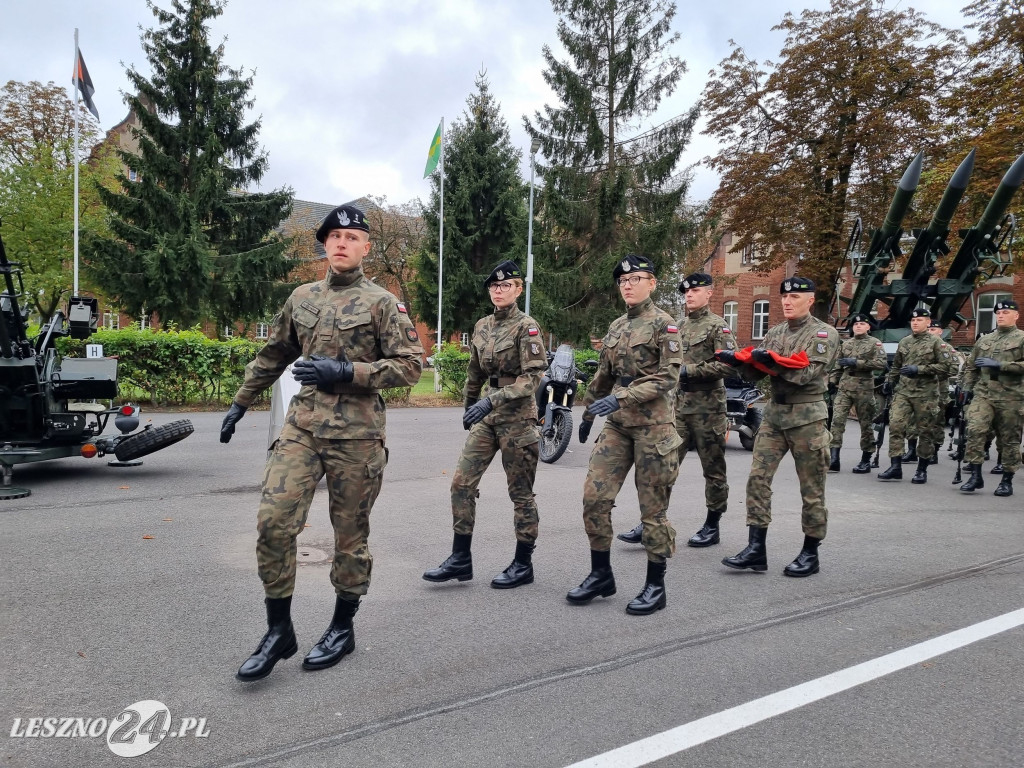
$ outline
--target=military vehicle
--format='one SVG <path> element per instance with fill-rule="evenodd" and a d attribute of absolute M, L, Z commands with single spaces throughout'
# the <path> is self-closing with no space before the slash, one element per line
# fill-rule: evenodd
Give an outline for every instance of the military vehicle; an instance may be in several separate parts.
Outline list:
<path fill-rule="evenodd" d="M 0 500 L 26 497 L 31 491 L 11 485 L 15 465 L 76 456 L 91 458 L 113 454 L 117 460 L 108 463 L 115 466 L 137 466 L 140 458 L 188 437 L 194 430 L 188 419 L 138 430 L 140 409 L 134 405 L 111 406 L 112 400 L 117 397 L 117 359 L 103 356 L 97 344 L 89 351 L 97 355 L 84 358 L 61 357 L 56 348 L 57 339 L 64 336 L 86 340 L 97 328 L 99 312 L 96 298 L 72 297 L 66 315 L 58 309 L 33 340 L 27 336 L 28 307 L 24 299 L 21 264 L 9 261 L 0 236 L 0 275 L 4 276 L 0 298 L 0 378 Z M 119 434 L 103 435 L 111 416 Z"/>

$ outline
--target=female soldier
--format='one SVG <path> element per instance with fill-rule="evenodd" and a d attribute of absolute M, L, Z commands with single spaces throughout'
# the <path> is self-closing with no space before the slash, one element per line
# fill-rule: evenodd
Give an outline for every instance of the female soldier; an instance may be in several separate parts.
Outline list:
<path fill-rule="evenodd" d="M 507 589 L 534 582 L 532 555 L 538 533 L 538 512 L 533 491 L 539 447 L 534 396 L 546 368 L 546 355 L 537 323 L 519 310 L 516 303 L 523 290 L 520 270 L 514 262 L 506 260 L 497 265 L 484 282 L 495 308 L 494 312 L 478 321 L 473 332 L 465 395 L 464 429 L 470 430 L 451 485 L 454 538 L 452 553 L 439 567 L 426 571 L 422 576 L 427 581 L 470 580 L 473 575 L 470 549 L 480 480 L 495 454 L 500 450 L 507 479 L 509 495 L 515 510 L 514 520 L 517 543 L 513 562 L 490 583 L 493 588 Z M 478 399 L 484 382 L 489 384 L 488 396 Z"/>
<path fill-rule="evenodd" d="M 603 342 L 599 366 L 582 403 L 588 406 L 579 429 L 580 442 L 586 442 L 595 416 L 609 416 L 591 454 L 583 499 L 585 528 L 590 541 L 592 570 L 580 586 L 566 594 L 571 603 L 586 603 L 598 596 L 610 596 L 617 591 L 609 560 L 612 536 L 611 509 L 627 474 L 634 464 L 643 527 L 642 540 L 648 556 L 646 583 L 639 595 L 626 606 L 629 614 L 649 614 L 666 606 L 664 579 L 666 560 L 675 552 L 675 533 L 666 516 L 671 490 L 678 472 L 678 452 L 681 440 L 675 428 L 675 395 L 682 360 L 678 329 L 671 316 L 654 305 L 650 297 L 656 285 L 653 263 L 645 257 L 630 254 L 614 268 L 613 277 L 627 306 L 627 313 L 613 322 Z"/>

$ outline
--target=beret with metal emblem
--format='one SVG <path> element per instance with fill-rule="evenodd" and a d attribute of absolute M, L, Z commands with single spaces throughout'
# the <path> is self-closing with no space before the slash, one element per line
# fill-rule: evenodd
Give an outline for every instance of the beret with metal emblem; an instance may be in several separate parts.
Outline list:
<path fill-rule="evenodd" d="M 636 254 L 627 254 L 616 266 L 613 271 L 613 279 L 618 280 L 621 276 L 635 272 L 644 271 L 656 276 L 655 266 L 652 261 L 646 257 Z"/>
<path fill-rule="evenodd" d="M 323 220 L 315 235 L 317 241 L 324 243 L 327 235 L 332 229 L 358 229 L 369 233 L 369 226 L 366 222 L 364 213 L 356 207 L 349 205 L 342 205 L 331 211 Z"/>
<path fill-rule="evenodd" d="M 860 322 L 872 324 L 872 320 L 870 316 L 866 314 L 862 313 L 856 313 L 849 318 L 849 324 L 851 328 L 853 324 Z"/>
<path fill-rule="evenodd" d="M 798 276 L 793 276 L 782 281 L 780 285 L 780 294 L 795 293 L 815 292 L 815 283 L 810 279 Z"/>
<path fill-rule="evenodd" d="M 517 278 L 522 279 L 522 274 L 520 269 L 517 264 L 510 260 L 504 260 L 496 266 L 484 281 L 484 287 L 487 288 L 493 283 Z"/>
<path fill-rule="evenodd" d="M 929 324 L 929 328 L 942 328 L 941 320 L 933 318 Z"/>
<path fill-rule="evenodd" d="M 931 316 L 929 309 L 923 307 L 919 307 L 914 309 L 911 313 L 911 318 L 930 318 Z"/>
<path fill-rule="evenodd" d="M 711 287 L 713 283 L 711 275 L 705 273 L 697 272 L 686 276 L 679 286 L 679 291 L 685 293 L 689 288 L 704 287 Z"/>
<path fill-rule="evenodd" d="M 1005 299 L 996 303 L 994 307 L 994 311 L 1007 310 L 1020 310 L 1017 302 L 1011 299 Z"/>

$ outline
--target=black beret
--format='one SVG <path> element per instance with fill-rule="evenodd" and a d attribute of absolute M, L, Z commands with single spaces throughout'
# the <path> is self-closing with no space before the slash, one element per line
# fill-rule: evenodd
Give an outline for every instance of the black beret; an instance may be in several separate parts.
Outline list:
<path fill-rule="evenodd" d="M 656 273 L 654 265 L 652 261 L 646 257 L 635 254 L 627 254 L 616 266 L 613 271 L 613 279 L 617 280 L 624 274 L 639 271 L 645 271 L 655 275 Z"/>
<path fill-rule="evenodd" d="M 943 327 L 940 320 L 936 318 L 937 319 L 932 319 L 929 325 L 930 328 L 941 328 Z"/>
<path fill-rule="evenodd" d="M 852 328 L 852 325 L 858 322 L 868 323 L 869 325 L 873 324 L 870 315 L 865 314 L 861 313 L 856 313 L 849 318 L 849 324 Z"/>
<path fill-rule="evenodd" d="M 332 229 L 358 229 L 369 233 L 369 226 L 366 222 L 364 213 L 356 207 L 349 205 L 342 205 L 331 211 L 323 220 L 315 235 L 317 241 L 324 243 L 327 235 Z"/>
<path fill-rule="evenodd" d="M 931 316 L 930 312 L 928 308 L 919 307 L 914 309 L 911 313 L 911 318 L 930 318 Z"/>
<path fill-rule="evenodd" d="M 1011 299 L 1005 299 L 995 303 L 994 311 L 1005 310 L 1020 310 L 1017 302 Z"/>
<path fill-rule="evenodd" d="M 697 272 L 686 276 L 679 286 L 679 290 L 685 293 L 688 289 L 698 287 L 710 287 L 713 283 L 711 275 L 705 273 Z"/>
<path fill-rule="evenodd" d="M 522 279 L 522 274 L 520 268 L 512 260 L 504 260 L 496 266 L 484 281 L 484 288 L 489 287 L 493 282 L 502 281 L 514 278 Z"/>
<path fill-rule="evenodd" d="M 780 285 L 780 294 L 795 293 L 801 293 L 814 292 L 815 288 L 815 283 L 810 279 L 798 276 L 793 276 L 782 281 Z"/>

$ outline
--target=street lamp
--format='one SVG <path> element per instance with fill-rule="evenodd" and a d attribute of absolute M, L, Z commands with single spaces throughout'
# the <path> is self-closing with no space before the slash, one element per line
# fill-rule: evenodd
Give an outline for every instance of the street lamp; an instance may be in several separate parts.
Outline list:
<path fill-rule="evenodd" d="M 531 144 L 531 152 L 530 156 L 531 166 L 529 207 L 528 242 L 526 285 L 525 313 L 529 316 L 530 310 L 531 288 L 533 280 L 533 259 L 532 244 L 533 222 L 534 184 L 535 160 L 535 156 L 541 145 L 541 140 L 537 137 L 533 137 Z"/>

